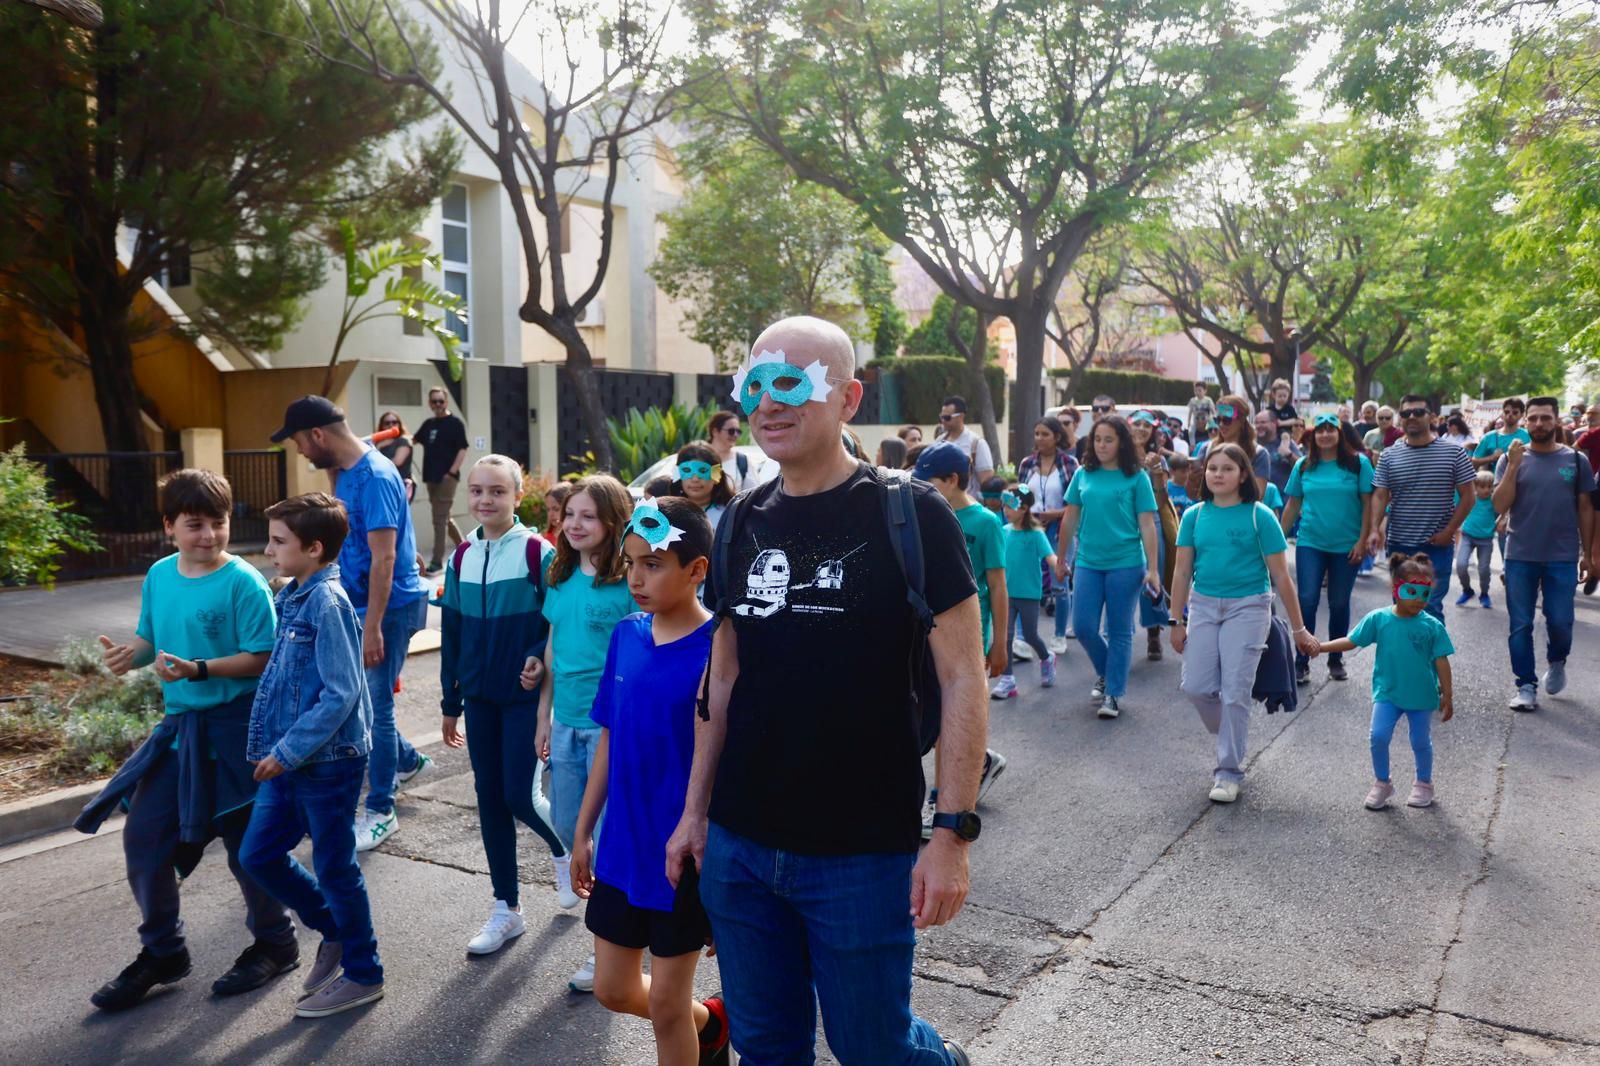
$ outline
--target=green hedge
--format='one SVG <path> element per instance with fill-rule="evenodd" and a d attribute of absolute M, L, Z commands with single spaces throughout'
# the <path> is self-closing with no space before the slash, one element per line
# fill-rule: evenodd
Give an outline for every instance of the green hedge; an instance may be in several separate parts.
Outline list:
<path fill-rule="evenodd" d="M 1119 405 L 1139 404 L 1185 405 L 1194 395 L 1192 381 L 1171 378 L 1146 372 L 1124 371 L 1091 367 L 1084 370 L 1079 380 L 1079 395 L 1073 398 L 1079 404 L 1087 404 L 1096 394 L 1110 395 Z M 1049 370 L 1049 376 L 1060 379 L 1070 378 L 1070 370 L 1063 368 Z M 1208 392 L 1215 400 L 1222 392 L 1216 385 L 1209 385 Z"/>
<path fill-rule="evenodd" d="M 965 361 L 961 357 L 908 355 L 876 358 L 865 369 L 878 371 L 880 387 L 879 420 L 884 423 L 910 423 L 929 424 L 937 422 L 943 399 L 950 395 L 961 395 L 969 401 L 969 419 L 976 419 L 976 400 L 968 383 L 968 371 Z M 997 420 L 1004 419 L 1007 387 L 1004 369 L 996 363 L 989 363 L 984 370 L 989 386 Z"/>

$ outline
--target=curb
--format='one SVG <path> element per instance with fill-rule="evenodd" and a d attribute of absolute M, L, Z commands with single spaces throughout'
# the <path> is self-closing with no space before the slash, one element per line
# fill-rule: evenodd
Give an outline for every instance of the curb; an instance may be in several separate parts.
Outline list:
<path fill-rule="evenodd" d="M 86 803 L 101 791 L 107 781 L 103 780 L 68 787 L 5 804 L 0 806 L 0 847 L 35 835 L 68 828 Z"/>

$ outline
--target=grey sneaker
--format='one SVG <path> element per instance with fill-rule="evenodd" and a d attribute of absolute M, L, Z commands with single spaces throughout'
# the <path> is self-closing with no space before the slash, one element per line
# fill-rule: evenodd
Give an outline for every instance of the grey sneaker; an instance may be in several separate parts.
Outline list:
<path fill-rule="evenodd" d="M 295 1009 L 296 1016 L 307 1018 L 325 1017 L 371 1003 L 383 997 L 384 989 L 383 984 L 365 985 L 354 982 L 341 974 L 321 991 L 301 999 Z"/>
<path fill-rule="evenodd" d="M 1519 686 L 1517 693 L 1508 703 L 1510 709 L 1523 712 L 1532 712 L 1537 710 L 1537 687 L 1531 684 Z"/>
<path fill-rule="evenodd" d="M 1545 691 L 1551 695 L 1555 695 L 1563 691 L 1567 684 L 1565 660 L 1558 662 L 1550 662 L 1543 680 Z"/>
<path fill-rule="evenodd" d="M 1003 773 L 1007 764 L 1006 757 L 992 749 L 988 749 L 980 778 L 977 801 L 981 803 L 986 794 Z"/>
<path fill-rule="evenodd" d="M 318 946 L 315 961 L 303 983 L 303 998 L 320 992 L 339 976 L 342 963 L 342 942 L 323 940 Z"/>

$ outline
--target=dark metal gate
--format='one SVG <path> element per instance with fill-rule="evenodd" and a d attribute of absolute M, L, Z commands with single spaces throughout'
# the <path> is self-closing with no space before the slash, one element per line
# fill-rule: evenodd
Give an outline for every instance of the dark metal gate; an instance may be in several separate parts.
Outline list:
<path fill-rule="evenodd" d="M 594 372 L 603 410 L 608 417 L 621 419 L 630 409 L 665 408 L 674 401 L 673 376 L 669 373 L 596 369 Z M 593 449 L 584 427 L 577 393 L 564 369 L 557 374 L 557 440 L 560 453 L 558 468 L 562 475 L 583 469 L 585 454 Z"/>
<path fill-rule="evenodd" d="M 231 484 L 234 504 L 231 522 L 230 541 L 235 551 L 263 548 L 267 541 L 268 521 L 264 514 L 265 509 L 287 496 L 286 453 L 281 449 L 224 451 L 224 474 Z"/>
<path fill-rule="evenodd" d="M 75 512 L 87 518 L 101 547 L 93 553 L 69 550 L 62 555 L 56 578 L 66 580 L 143 572 L 153 563 L 172 551 L 160 518 L 156 486 L 160 478 L 183 465 L 181 452 L 29 454 L 27 459 L 42 466 L 56 499 L 69 503 Z"/>
<path fill-rule="evenodd" d="M 489 367 L 490 407 L 490 442 L 492 451 L 511 457 L 528 468 L 531 453 L 528 369 L 522 365 Z"/>

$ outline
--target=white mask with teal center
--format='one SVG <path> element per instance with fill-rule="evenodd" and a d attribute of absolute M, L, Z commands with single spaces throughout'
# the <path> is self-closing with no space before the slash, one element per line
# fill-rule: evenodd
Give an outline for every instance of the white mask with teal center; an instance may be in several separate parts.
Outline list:
<path fill-rule="evenodd" d="M 826 402 L 833 386 L 827 381 L 827 367 L 819 360 L 815 360 L 803 369 L 790 362 L 783 351 L 771 352 L 763 350 L 733 375 L 733 396 L 747 416 L 753 413 L 760 404 L 763 392 L 779 403 L 793 407 L 808 402 Z"/>
<path fill-rule="evenodd" d="M 624 534 L 631 533 L 637 534 L 648 543 L 653 551 L 662 551 L 684 536 L 684 531 L 672 525 L 665 514 L 657 507 L 650 503 L 640 503 L 633 511 Z"/>

